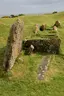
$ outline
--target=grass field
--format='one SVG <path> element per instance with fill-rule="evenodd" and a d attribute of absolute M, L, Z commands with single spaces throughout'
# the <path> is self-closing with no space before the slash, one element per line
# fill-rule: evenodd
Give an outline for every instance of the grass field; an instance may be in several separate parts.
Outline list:
<path fill-rule="evenodd" d="M 53 14 L 36 15 L 30 15 L 20 16 L 19 18 L 24 21 L 25 26 L 24 27 L 24 32 L 23 39 L 40 38 L 42 38 L 43 35 L 45 35 L 49 34 L 48 31 L 40 32 L 36 36 L 33 32 L 33 27 L 35 24 L 39 24 L 40 25 L 44 23 L 46 23 L 49 28 L 54 24 L 56 20 L 59 20 L 61 23 L 61 28 L 58 28 L 58 32 L 57 34 L 61 40 L 60 54 L 58 55 L 56 55 L 50 54 L 51 58 L 50 63 L 48 67 L 48 71 L 46 72 L 44 80 L 39 81 L 37 77 L 38 77 L 38 73 L 37 75 L 39 64 L 40 66 L 41 61 L 44 56 L 49 55 L 47 54 L 40 54 L 38 53 L 30 55 L 24 55 L 24 51 L 22 51 L 16 61 L 14 66 L 10 72 L 6 73 L 3 71 L 2 67 L 4 55 L 4 52 L 7 40 L 9 33 L 9 29 L 10 31 L 11 24 L 13 24 L 17 18 L 0 18 L 0 96 L 64 96 L 64 12 L 59 12 L 61 13 Z M 53 34 L 52 32 L 51 34 Z"/>

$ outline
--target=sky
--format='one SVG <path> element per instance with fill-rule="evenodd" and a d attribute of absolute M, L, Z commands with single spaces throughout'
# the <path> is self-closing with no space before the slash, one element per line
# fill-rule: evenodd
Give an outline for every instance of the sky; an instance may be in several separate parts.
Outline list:
<path fill-rule="evenodd" d="M 0 15 L 3 15 L 8 14 L 6 15 L 11 14 L 22 14 L 20 13 L 27 14 L 36 14 L 43 13 L 47 13 L 55 11 L 64 11 L 64 0 L 0 0 Z"/>

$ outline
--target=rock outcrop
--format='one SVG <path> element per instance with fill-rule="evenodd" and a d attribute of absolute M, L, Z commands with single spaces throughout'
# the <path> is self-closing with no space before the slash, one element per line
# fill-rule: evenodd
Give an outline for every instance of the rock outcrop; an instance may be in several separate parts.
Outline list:
<path fill-rule="evenodd" d="M 12 68 L 14 64 L 16 59 L 20 53 L 20 52 L 22 48 L 22 42 L 23 32 L 24 22 L 21 22 L 21 20 L 19 18 L 12 26 L 10 30 L 10 33 L 8 39 L 6 48 L 5 53 L 3 65 L 5 70 L 7 71 L 11 69 Z"/>

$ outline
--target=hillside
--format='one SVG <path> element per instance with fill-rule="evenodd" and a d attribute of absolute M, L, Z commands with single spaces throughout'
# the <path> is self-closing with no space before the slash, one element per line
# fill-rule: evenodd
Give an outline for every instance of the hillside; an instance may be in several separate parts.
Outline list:
<path fill-rule="evenodd" d="M 25 55 L 23 50 L 20 55 L 17 59 L 13 68 L 10 72 L 6 73 L 3 71 L 2 66 L 3 62 L 4 54 L 5 49 L 7 40 L 9 33 L 9 29 L 10 31 L 11 24 L 13 24 L 17 18 L 0 18 L 0 96 L 18 96 L 64 96 L 64 12 L 59 12 L 61 13 L 52 14 L 36 15 L 31 15 L 19 16 L 20 19 L 24 21 L 25 26 L 24 27 L 24 32 L 23 39 L 35 39 L 39 38 L 41 39 L 43 35 L 46 35 L 55 34 L 57 33 L 47 33 L 48 31 L 41 32 L 37 35 L 36 36 L 33 32 L 34 25 L 37 24 L 41 25 L 44 24 L 42 23 L 47 24 L 48 28 L 54 24 L 56 20 L 59 20 L 61 23 L 61 28 L 58 28 L 58 30 L 57 35 L 58 35 L 61 40 L 60 54 L 59 55 L 47 54 L 42 54 L 38 53 L 30 55 Z M 44 56 L 50 56 L 50 61 L 48 67 L 48 69 L 45 75 L 45 79 L 40 81 L 39 79 L 38 81 L 38 68 L 41 62 L 42 58 L 44 58 Z"/>

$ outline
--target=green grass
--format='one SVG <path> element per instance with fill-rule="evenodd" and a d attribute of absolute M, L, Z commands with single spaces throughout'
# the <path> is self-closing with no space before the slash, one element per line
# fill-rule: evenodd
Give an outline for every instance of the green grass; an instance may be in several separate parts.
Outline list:
<path fill-rule="evenodd" d="M 43 57 L 49 54 L 40 54 L 38 53 L 30 55 L 24 55 L 24 51 L 23 50 L 17 59 L 14 66 L 10 72 L 6 73 L 3 71 L 2 67 L 4 55 L 5 48 L 11 25 L 12 24 L 14 23 L 17 18 L 10 19 L 12 18 L 7 19 L 1 18 L 0 21 L 0 96 L 64 96 L 64 12 L 60 12 L 62 13 L 53 14 L 41 15 L 28 15 L 19 17 L 20 19 L 24 21 L 25 25 L 24 28 L 24 32 L 23 39 L 41 39 L 44 37 L 42 36 L 52 35 L 50 34 L 56 35 L 56 33 L 50 33 L 50 31 L 38 32 L 39 33 L 35 35 L 33 32 L 33 28 L 35 24 L 39 24 L 40 25 L 44 23 L 46 23 L 49 28 L 54 24 L 56 20 L 60 20 L 61 24 L 61 28 L 58 28 L 58 33 L 59 37 L 61 40 L 61 48 L 60 53 L 62 53 L 58 55 L 54 55 L 50 54 L 51 58 L 50 63 L 48 67 L 48 70 L 45 75 L 45 79 L 40 81 L 38 79 L 38 68 L 40 64 Z M 20 60 L 21 59 L 23 60 Z"/>

